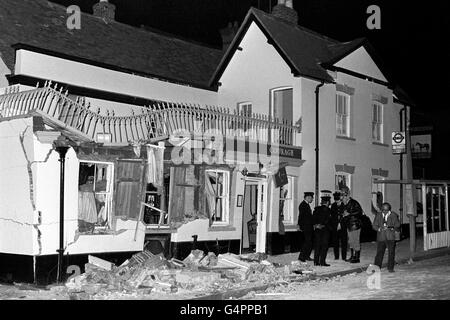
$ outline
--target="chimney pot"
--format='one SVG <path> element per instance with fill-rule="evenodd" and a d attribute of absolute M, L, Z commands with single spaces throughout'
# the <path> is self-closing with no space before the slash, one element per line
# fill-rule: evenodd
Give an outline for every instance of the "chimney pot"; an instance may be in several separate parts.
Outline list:
<path fill-rule="evenodd" d="M 115 19 L 115 8 L 116 8 L 114 4 L 108 2 L 108 0 L 100 0 L 98 3 L 94 4 L 93 9 L 93 15 L 101 18 L 107 21 L 114 21 Z"/>
<path fill-rule="evenodd" d="M 297 12 L 293 9 L 293 0 L 278 0 L 278 4 L 274 6 L 271 14 L 279 19 L 291 24 L 297 25 L 298 23 L 298 16 Z"/>
<path fill-rule="evenodd" d="M 224 28 L 220 30 L 220 33 L 222 38 L 223 46 L 223 50 L 226 50 L 231 43 L 239 28 L 238 21 L 233 21 L 235 22 L 229 22 L 227 26 L 227 27 Z"/>

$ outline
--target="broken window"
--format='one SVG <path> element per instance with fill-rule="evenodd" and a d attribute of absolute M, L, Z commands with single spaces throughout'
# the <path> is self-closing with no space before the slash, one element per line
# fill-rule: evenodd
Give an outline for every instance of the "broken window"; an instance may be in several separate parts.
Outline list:
<path fill-rule="evenodd" d="M 280 211 L 282 214 L 283 222 L 286 224 L 294 224 L 294 206 L 293 197 L 294 191 L 293 193 L 295 177 L 291 176 L 288 176 L 288 184 L 280 187 Z"/>
<path fill-rule="evenodd" d="M 113 163 L 99 162 L 80 162 L 79 175 L 78 211 L 79 232 L 92 232 L 96 229 L 109 229 L 111 226 L 112 204 L 113 184 L 112 186 L 113 176 Z"/>
<path fill-rule="evenodd" d="M 119 216 L 128 219 L 137 219 L 139 215 L 142 198 L 144 163 L 139 160 L 118 160 L 117 165 L 116 191 L 115 204 L 116 202 L 115 211 L 115 216 Z"/>
<path fill-rule="evenodd" d="M 148 183 L 147 186 L 145 198 L 145 203 L 152 207 L 145 207 L 144 214 L 144 223 L 148 225 L 165 225 L 163 226 L 169 225 L 169 216 L 167 211 L 168 205 L 168 200 L 170 181 L 170 174 L 165 172 L 164 177 L 164 187 L 156 187 L 153 183 Z"/>
<path fill-rule="evenodd" d="M 230 174 L 228 171 L 220 170 L 205 170 L 205 188 L 207 199 L 207 204 L 206 208 L 208 215 L 214 223 L 221 224 L 229 224 L 229 178 Z"/>

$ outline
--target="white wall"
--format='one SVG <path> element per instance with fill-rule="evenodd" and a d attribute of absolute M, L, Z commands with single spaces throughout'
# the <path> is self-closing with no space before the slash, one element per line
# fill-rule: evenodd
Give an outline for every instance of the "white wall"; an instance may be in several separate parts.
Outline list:
<path fill-rule="evenodd" d="M 352 137 L 356 140 L 346 140 L 337 138 L 335 132 L 335 85 L 329 83 L 320 89 L 320 141 L 319 145 L 320 153 L 320 167 L 319 190 L 325 189 L 334 190 L 335 164 L 341 165 L 345 164 L 356 167 L 352 180 L 352 196 L 360 202 L 366 214 L 372 218 L 371 212 L 372 170 L 381 168 L 389 171 L 389 179 L 399 179 L 399 161 L 398 156 L 392 154 L 392 148 L 390 142 L 391 132 L 399 129 L 399 107 L 393 104 L 392 91 L 383 86 L 344 74 L 338 73 L 336 83 L 344 84 L 355 89 L 355 93 L 352 98 Z M 314 191 L 315 181 L 315 100 L 314 89 L 318 82 L 302 79 L 303 98 L 302 103 L 304 109 L 303 128 L 303 156 L 306 161 L 301 168 L 300 195 L 305 191 Z M 372 94 L 380 95 L 388 98 L 388 103 L 384 108 L 384 145 L 376 145 L 372 143 Z M 391 202 L 394 210 L 398 212 L 399 204 L 399 186 L 391 185 L 386 187 L 386 200 Z"/>
<path fill-rule="evenodd" d="M 143 249 L 145 231 L 142 223 L 140 223 L 136 241 L 134 241 L 134 237 L 136 222 L 131 220 L 127 221 L 117 220 L 116 235 L 81 235 L 76 239 L 76 231 L 78 227 L 78 182 L 79 162 L 73 149 L 70 148 L 66 156 L 65 171 L 65 195 L 64 199 L 65 203 L 64 210 L 65 218 L 64 233 L 65 235 L 64 242 L 67 254 L 76 254 L 106 252 L 133 251 L 139 251 Z M 59 155 L 54 150 L 47 162 L 38 164 L 37 169 L 37 201 L 39 210 L 42 212 L 41 239 L 41 254 L 55 254 L 59 244 L 59 196 L 60 192 L 59 183 Z M 36 158 L 42 158 L 51 148 L 51 144 L 45 144 L 35 141 L 35 150 Z"/>
<path fill-rule="evenodd" d="M 2 88 L 8 86 L 8 82 L 6 78 L 6 75 L 8 75 L 11 73 L 4 62 L 1 58 L 1 53 L 0 55 L 0 88 Z"/>
<path fill-rule="evenodd" d="M 236 109 L 237 103 L 249 101 L 253 103 L 253 112 L 269 115 L 270 101 L 270 90 L 275 88 L 284 87 L 293 87 L 293 103 L 294 107 L 293 118 L 296 122 L 301 115 L 299 79 L 293 76 L 290 69 L 272 45 L 268 44 L 265 36 L 256 24 L 252 23 L 239 45 L 242 49 L 242 51 L 237 50 L 232 58 L 219 81 L 223 84 L 219 88 L 218 93 L 219 105 L 223 106 L 227 106 L 231 109 Z"/>
<path fill-rule="evenodd" d="M 28 128 L 25 134 L 24 145 L 30 161 L 34 161 L 34 139 L 32 131 L 33 124 L 31 118 L 23 118 L 7 121 L 0 121 L 0 148 L 1 152 L 0 161 L 0 252 L 4 253 L 33 255 L 34 251 L 33 245 L 37 235 L 32 224 L 37 223 L 37 217 L 38 213 L 33 211 L 32 203 L 30 199 L 30 185 L 26 159 L 19 140 L 19 134 L 23 132 Z M 36 181 L 36 175 L 33 173 L 33 180 Z"/>
<path fill-rule="evenodd" d="M 217 105 L 217 92 L 199 89 L 183 85 L 174 84 L 168 82 L 110 70 L 86 64 L 49 56 L 21 49 L 16 51 L 16 56 L 15 75 L 25 75 L 69 84 L 77 86 L 95 89 L 149 99 L 153 99 L 165 101 L 206 104 Z"/>
<path fill-rule="evenodd" d="M 387 82 L 387 80 L 378 67 L 373 61 L 368 53 L 364 47 L 361 47 L 335 64 L 336 66 L 359 73 L 365 75 L 369 76 L 373 78 Z"/>
<path fill-rule="evenodd" d="M 0 122 L 0 148 L 2 152 L 0 160 L 0 252 L 27 255 L 44 255 L 55 254 L 59 246 L 59 197 L 60 193 L 59 180 L 60 165 L 58 160 L 59 156 L 56 151 L 52 151 L 46 162 L 44 162 L 52 147 L 48 144 L 39 142 L 32 132 L 33 124 L 32 118 L 20 118 Z M 143 249 L 145 232 L 144 225 L 140 222 L 136 242 L 134 238 L 136 221 L 117 221 L 116 234 L 106 235 L 82 235 L 75 241 L 75 232 L 78 227 L 78 178 L 79 162 L 73 149 L 69 149 L 66 157 L 65 194 L 65 206 L 64 243 L 66 247 L 66 253 L 73 254 L 128 251 L 139 251 Z M 34 198 L 36 208 L 34 212 L 30 198 L 30 182 L 25 157 L 19 141 L 19 136 L 28 126 L 24 141 L 24 145 L 30 161 L 36 161 L 32 166 Z"/>

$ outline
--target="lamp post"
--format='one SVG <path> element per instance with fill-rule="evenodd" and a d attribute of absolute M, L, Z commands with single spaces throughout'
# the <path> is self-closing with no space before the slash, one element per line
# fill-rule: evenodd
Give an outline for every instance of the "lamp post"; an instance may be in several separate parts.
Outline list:
<path fill-rule="evenodd" d="M 59 240 L 58 259 L 57 280 L 58 284 L 62 280 L 63 268 L 64 240 L 64 202 L 65 164 L 65 157 L 67 152 L 70 147 L 69 142 L 64 136 L 59 136 L 58 139 L 53 142 L 53 148 L 57 151 L 59 155 L 60 169 L 60 221 Z"/>

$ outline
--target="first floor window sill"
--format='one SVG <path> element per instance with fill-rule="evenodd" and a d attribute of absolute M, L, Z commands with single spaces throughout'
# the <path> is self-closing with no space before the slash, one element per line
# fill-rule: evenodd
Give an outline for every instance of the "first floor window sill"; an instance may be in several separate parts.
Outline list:
<path fill-rule="evenodd" d="M 342 136 L 336 136 L 336 139 L 343 140 L 352 141 L 356 141 L 356 139 L 352 137 Z"/>
<path fill-rule="evenodd" d="M 374 145 L 386 147 L 389 147 L 389 145 L 381 142 L 373 141 L 372 144 Z"/>

